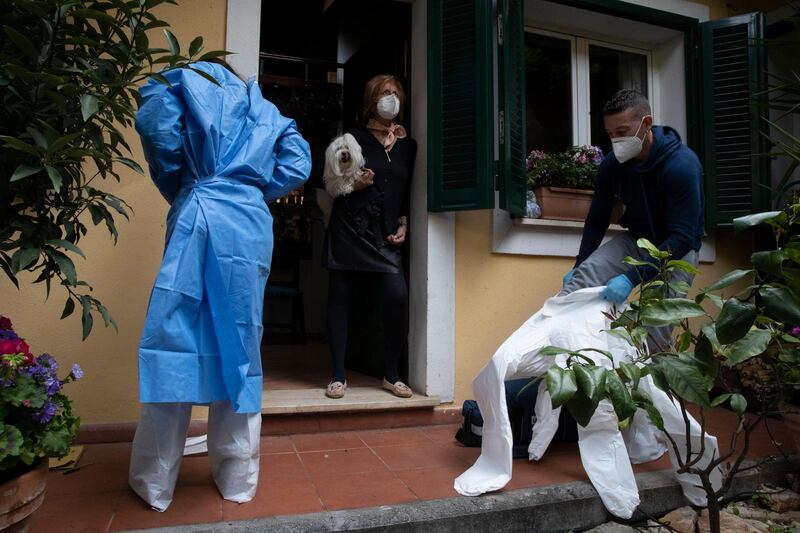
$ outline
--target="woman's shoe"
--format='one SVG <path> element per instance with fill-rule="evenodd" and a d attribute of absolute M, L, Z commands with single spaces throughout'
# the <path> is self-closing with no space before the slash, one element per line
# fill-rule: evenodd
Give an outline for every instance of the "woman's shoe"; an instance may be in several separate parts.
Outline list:
<path fill-rule="evenodd" d="M 347 386 L 347 382 L 335 381 L 331 381 L 328 385 L 326 389 L 325 395 L 330 398 L 335 399 L 341 398 L 344 396 Z"/>
<path fill-rule="evenodd" d="M 383 381 L 383 388 L 391 392 L 396 396 L 403 398 L 408 398 L 412 397 L 413 393 L 411 389 L 401 381 L 394 382 L 394 384 L 390 383 L 384 378 Z"/>

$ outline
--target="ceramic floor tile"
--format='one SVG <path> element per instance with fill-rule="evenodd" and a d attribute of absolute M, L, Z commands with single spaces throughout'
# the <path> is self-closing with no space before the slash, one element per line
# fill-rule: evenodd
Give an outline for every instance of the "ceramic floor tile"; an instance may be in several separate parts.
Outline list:
<path fill-rule="evenodd" d="M 578 457 L 568 454 L 557 454 L 550 456 L 545 456 L 540 462 L 530 462 L 524 459 L 514 459 L 512 467 L 512 478 L 505 488 L 507 490 L 522 488 L 556 485 L 577 481 L 587 481 L 588 478 Z"/>
<path fill-rule="evenodd" d="M 418 443 L 429 444 L 430 440 L 426 435 L 423 428 L 397 428 L 399 429 L 381 430 L 363 431 L 358 434 L 363 441 L 370 447 L 394 445 L 406 445 Z"/>
<path fill-rule="evenodd" d="M 456 497 L 460 495 L 453 489 L 454 479 L 464 472 L 464 468 L 460 467 L 442 467 L 438 468 L 433 468 L 409 470 L 401 470 L 395 472 L 396 476 L 401 479 L 420 500 L 425 500 Z"/>
<path fill-rule="evenodd" d="M 99 444 L 85 445 L 83 453 L 78 464 L 93 463 L 97 464 L 102 463 L 111 463 L 116 464 L 123 463 L 127 464 L 130 462 L 131 448 L 131 443 L 111 443 L 107 444 Z"/>
<path fill-rule="evenodd" d="M 352 508 L 368 507 L 403 503 L 417 501 L 416 496 L 393 473 L 385 471 L 345 474 L 328 477 L 322 477 L 315 479 L 315 485 L 325 507 L 329 511 Z"/>
<path fill-rule="evenodd" d="M 57 495 L 51 494 L 48 487 L 43 504 L 33 515 L 30 522 L 28 533 L 85 533 L 106 532 L 118 502 L 124 493 L 120 492 L 111 492 L 92 495 L 90 501 L 83 492 L 66 495 Z"/>
<path fill-rule="evenodd" d="M 307 479 L 308 475 L 296 453 L 274 454 L 262 455 L 260 459 L 259 478 L 260 481 L 272 481 L 290 479 Z"/>
<path fill-rule="evenodd" d="M 296 451 L 292 440 L 289 436 L 267 436 L 261 438 L 260 449 L 261 454 L 289 453 L 293 453 Z"/>
<path fill-rule="evenodd" d="M 429 440 L 438 443 L 456 443 L 455 435 L 459 428 L 461 427 L 460 424 L 447 424 L 443 425 L 438 425 L 420 428 Z"/>
<path fill-rule="evenodd" d="M 327 476 L 386 470 L 384 463 L 368 448 L 358 448 L 349 450 L 320 452 L 308 452 L 300 454 L 302 462 L 312 478 Z"/>
<path fill-rule="evenodd" d="M 387 465 L 392 471 L 425 468 L 450 467 L 466 467 L 467 463 L 464 459 L 463 452 L 458 450 L 456 446 L 447 444 L 414 444 L 410 445 L 386 446 L 372 448 Z M 480 453 L 476 448 L 477 452 L 469 451 L 473 453 Z"/>
<path fill-rule="evenodd" d="M 215 486 L 211 472 L 210 462 L 208 456 L 188 456 L 182 458 L 177 483 L 177 487 L 202 486 L 208 485 Z"/>
<path fill-rule="evenodd" d="M 54 471 L 48 472 L 47 493 L 53 495 L 78 494 L 92 495 L 98 493 L 106 493 L 127 490 L 128 484 L 128 462 L 119 464 L 101 463 L 87 463 L 81 462 L 81 468 L 69 473 Z"/>
<path fill-rule="evenodd" d="M 325 432 L 324 433 L 291 435 L 291 439 L 298 452 L 324 451 L 333 450 L 341 450 L 357 448 L 362 448 L 366 446 L 357 432 Z"/>
<path fill-rule="evenodd" d="M 216 522 L 222 520 L 222 498 L 216 489 L 208 486 L 191 486 L 187 487 L 178 487 L 175 492 L 173 501 L 169 508 L 163 513 L 154 511 L 147 506 L 136 494 L 129 490 L 123 493 L 111 522 L 110 531 L 116 531 L 130 529 L 139 529 L 211 522 Z"/>
<path fill-rule="evenodd" d="M 306 479 L 283 479 L 275 482 L 265 481 L 260 482 L 256 496 L 250 503 L 238 504 L 223 500 L 222 507 L 223 520 L 241 520 L 268 516 L 298 514 L 322 511 L 323 507 L 313 483 Z"/>

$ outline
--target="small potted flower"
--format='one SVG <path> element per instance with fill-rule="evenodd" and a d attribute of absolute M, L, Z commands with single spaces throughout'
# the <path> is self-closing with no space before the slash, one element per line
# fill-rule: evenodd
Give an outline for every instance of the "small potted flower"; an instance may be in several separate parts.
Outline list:
<path fill-rule="evenodd" d="M 0 530 L 23 521 L 42 504 L 49 457 L 63 457 L 68 453 L 79 426 L 79 418 L 73 413 L 71 400 L 62 392 L 63 386 L 82 377 L 82 369 L 75 363 L 64 379 L 59 379 L 57 361 L 49 354 L 33 355 L 24 339 L 18 336 L 8 318 L 0 316 Z"/>
<path fill-rule="evenodd" d="M 584 221 L 590 206 L 598 167 L 603 158 L 602 150 L 595 146 L 578 146 L 562 152 L 548 154 L 539 150 L 532 150 L 526 159 L 527 180 L 529 189 L 533 191 L 541 211 L 541 217 L 547 219 Z"/>

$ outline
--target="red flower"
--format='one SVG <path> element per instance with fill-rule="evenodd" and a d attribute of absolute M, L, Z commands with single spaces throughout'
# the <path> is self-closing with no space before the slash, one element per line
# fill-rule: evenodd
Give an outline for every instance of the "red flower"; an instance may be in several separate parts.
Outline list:
<path fill-rule="evenodd" d="M 24 340 L 20 339 L 17 341 L 19 345 L 18 348 L 18 352 L 21 353 L 28 355 L 30 352 L 29 346 Z"/>
<path fill-rule="evenodd" d="M 15 340 L 0 340 L 0 353 L 5 354 L 9 354 L 18 353 L 16 349 L 18 342 Z"/>
<path fill-rule="evenodd" d="M 0 317 L 0 329 L 9 330 L 11 330 L 13 326 L 11 321 L 7 317 L 1 316 Z"/>
<path fill-rule="evenodd" d="M 26 364 L 31 365 L 33 365 L 34 364 L 36 360 L 34 355 L 30 353 L 26 353 L 25 358 L 26 356 Z"/>
<path fill-rule="evenodd" d="M 30 400 L 26 399 L 21 402 L 26 407 L 30 405 Z"/>

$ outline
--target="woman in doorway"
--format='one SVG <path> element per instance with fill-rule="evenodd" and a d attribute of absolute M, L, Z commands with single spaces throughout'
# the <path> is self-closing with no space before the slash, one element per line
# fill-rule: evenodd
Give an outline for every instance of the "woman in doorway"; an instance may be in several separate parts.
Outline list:
<path fill-rule="evenodd" d="M 354 186 L 354 192 L 335 199 L 327 231 L 323 253 L 324 264 L 329 270 L 328 335 L 333 361 L 332 377 L 325 394 L 331 398 L 342 398 L 346 390 L 345 363 L 348 328 L 348 310 L 352 294 L 371 284 L 378 287 L 382 303 L 384 374 L 383 387 L 398 397 L 412 397 L 412 390 L 400 380 L 399 363 L 408 337 L 408 290 L 404 273 L 401 248 L 407 238 L 410 184 L 417 147 L 398 120 L 406 97 L 400 79 L 391 75 L 379 75 L 370 79 L 365 86 L 361 117 L 362 126 L 349 131 L 361 146 L 367 167 Z"/>
<path fill-rule="evenodd" d="M 141 89 L 142 104 L 135 119 L 152 179 L 168 203 L 166 247 L 150 300 L 139 349 L 139 374 L 141 414 L 133 442 L 129 476 L 130 487 L 155 510 L 164 511 L 171 504 L 193 405 L 208 405 L 208 450 L 213 478 L 223 498 L 240 503 L 253 499 L 258 484 L 262 381 L 260 349 L 263 297 L 273 249 L 272 218 L 266 204 L 303 184 L 310 170 L 310 153 L 293 120 L 282 116 L 274 105 L 263 98 L 257 82 L 243 83 L 222 60 L 163 72 L 170 85 L 152 81 Z M 199 75 L 197 70 L 217 80 L 217 85 Z"/>

